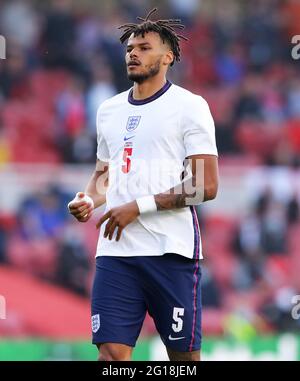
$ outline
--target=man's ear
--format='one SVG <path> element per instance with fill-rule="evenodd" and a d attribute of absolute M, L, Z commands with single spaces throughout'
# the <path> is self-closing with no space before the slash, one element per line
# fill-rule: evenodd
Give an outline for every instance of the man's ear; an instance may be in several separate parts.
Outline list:
<path fill-rule="evenodd" d="M 174 60 L 174 55 L 172 51 L 170 49 L 165 55 L 163 62 L 163 65 L 167 65 L 170 66 Z"/>

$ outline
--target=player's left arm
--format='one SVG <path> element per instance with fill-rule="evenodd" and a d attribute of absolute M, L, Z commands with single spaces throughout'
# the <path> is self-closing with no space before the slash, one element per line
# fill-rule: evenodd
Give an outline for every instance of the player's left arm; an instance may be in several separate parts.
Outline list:
<path fill-rule="evenodd" d="M 192 176 L 178 185 L 165 192 L 154 195 L 154 199 L 158 210 L 163 210 L 176 209 L 192 205 L 197 205 L 206 201 L 212 200 L 216 197 L 218 189 L 218 158 L 214 155 L 192 155 L 187 158 L 192 172 Z"/>

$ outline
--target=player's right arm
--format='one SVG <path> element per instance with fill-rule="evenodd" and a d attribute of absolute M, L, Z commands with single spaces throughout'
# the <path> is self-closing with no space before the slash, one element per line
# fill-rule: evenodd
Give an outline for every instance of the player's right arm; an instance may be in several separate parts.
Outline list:
<path fill-rule="evenodd" d="M 78 192 L 75 199 L 70 202 L 68 206 L 70 213 L 80 222 L 87 222 L 92 215 L 94 209 L 95 209 L 106 203 L 106 192 L 108 185 L 108 170 L 109 166 L 108 162 L 101 161 L 97 158 L 96 167 L 86 187 L 84 192 Z M 85 195 L 86 196 L 91 197 L 92 203 L 84 199 Z"/>

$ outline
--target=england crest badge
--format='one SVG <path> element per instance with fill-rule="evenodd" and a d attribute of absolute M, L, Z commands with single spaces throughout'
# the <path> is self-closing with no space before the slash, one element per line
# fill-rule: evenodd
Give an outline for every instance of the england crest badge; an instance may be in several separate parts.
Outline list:
<path fill-rule="evenodd" d="M 95 333 L 99 330 L 100 326 L 100 315 L 98 314 L 91 316 L 92 329 L 93 333 Z"/>
<path fill-rule="evenodd" d="M 126 128 L 126 130 L 130 132 L 134 130 L 138 127 L 141 117 L 142 116 L 129 116 Z"/>

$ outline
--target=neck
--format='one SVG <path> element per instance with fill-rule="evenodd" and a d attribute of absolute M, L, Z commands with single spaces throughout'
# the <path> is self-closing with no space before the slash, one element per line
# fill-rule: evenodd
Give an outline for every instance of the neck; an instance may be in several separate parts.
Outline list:
<path fill-rule="evenodd" d="M 146 82 L 140 83 L 134 82 L 133 91 L 133 98 L 136 100 L 142 100 L 147 98 L 150 97 L 157 92 L 164 86 L 167 81 L 165 76 L 161 77 L 152 77 L 151 79 L 144 81 Z"/>

